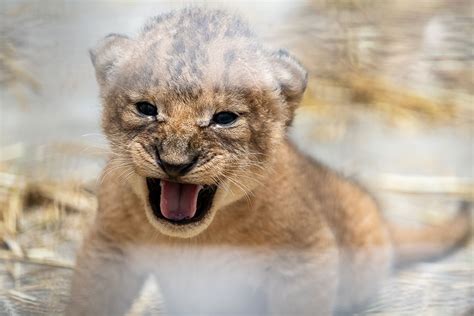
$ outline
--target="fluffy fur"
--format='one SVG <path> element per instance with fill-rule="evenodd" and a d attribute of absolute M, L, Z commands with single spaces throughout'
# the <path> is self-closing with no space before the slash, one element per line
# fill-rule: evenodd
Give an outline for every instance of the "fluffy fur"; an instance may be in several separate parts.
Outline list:
<path fill-rule="evenodd" d="M 329 315 L 338 310 L 352 310 L 367 301 L 390 271 L 410 241 L 385 224 L 372 197 L 358 186 L 298 152 L 286 139 L 286 130 L 305 89 L 307 76 L 303 67 L 286 51 L 269 51 L 258 42 L 247 25 L 238 18 L 221 11 L 186 9 L 151 19 L 136 39 L 111 33 L 91 53 L 104 105 L 102 123 L 113 152 L 100 184 L 98 216 L 79 254 L 68 315 L 119 315 L 127 311 L 147 274 L 154 273 L 160 285 L 167 311 L 178 314 L 224 314 Z M 158 165 L 154 148 L 168 161 L 179 164 L 194 156 L 199 156 L 198 165 L 178 181 L 199 184 L 217 184 L 218 188 L 211 211 L 202 221 L 187 225 L 175 225 L 154 217 L 147 198 L 146 177 L 168 178 Z M 468 210 L 446 225 L 419 234 L 413 247 L 431 245 L 422 257 L 428 258 L 441 253 L 469 234 Z M 229 128 L 209 124 L 213 114 L 220 111 L 231 111 L 239 114 L 238 120 Z M 156 117 L 145 117 L 136 112 L 135 102 L 146 101 L 156 105 L 159 113 Z M 449 224 L 451 233 L 434 239 Z"/>

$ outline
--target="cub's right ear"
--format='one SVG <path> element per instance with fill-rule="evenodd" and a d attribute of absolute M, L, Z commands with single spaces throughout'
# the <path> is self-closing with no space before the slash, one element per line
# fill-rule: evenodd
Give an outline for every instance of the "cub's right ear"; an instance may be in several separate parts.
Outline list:
<path fill-rule="evenodd" d="M 125 35 L 115 34 L 109 34 L 96 45 L 97 46 L 89 51 L 91 60 L 96 72 L 96 76 L 97 80 L 100 85 L 106 84 L 110 79 L 113 74 L 114 69 L 118 61 L 127 54 L 132 46 L 132 40 Z"/>

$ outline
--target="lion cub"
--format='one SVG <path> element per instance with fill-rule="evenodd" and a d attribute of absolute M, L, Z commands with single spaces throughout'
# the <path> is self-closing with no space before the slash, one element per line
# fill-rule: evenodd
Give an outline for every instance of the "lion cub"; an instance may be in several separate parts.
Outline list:
<path fill-rule="evenodd" d="M 396 262 L 435 256 L 453 246 L 469 232 L 466 211 L 442 227 L 403 235 L 385 224 L 372 197 L 359 187 L 297 151 L 287 139 L 286 132 L 306 86 L 307 74 L 303 66 L 284 50 L 270 51 L 258 42 L 249 27 L 238 18 L 221 11 L 193 8 L 155 17 L 148 22 L 136 39 L 116 34 L 106 36 L 91 53 L 103 103 L 102 125 L 113 153 L 104 172 L 99 192 L 99 212 L 78 258 L 68 315 L 120 315 L 126 313 L 148 275 L 153 274 L 160 285 L 164 311 L 171 314 L 206 315 L 329 315 L 337 311 L 352 310 L 368 300 Z"/>

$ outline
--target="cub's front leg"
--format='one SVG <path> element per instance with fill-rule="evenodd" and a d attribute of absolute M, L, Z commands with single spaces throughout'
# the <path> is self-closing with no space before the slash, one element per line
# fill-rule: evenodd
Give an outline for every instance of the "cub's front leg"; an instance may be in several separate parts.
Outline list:
<path fill-rule="evenodd" d="M 142 286 L 145 276 L 144 271 L 138 271 L 133 265 L 125 250 L 124 245 L 108 240 L 107 236 L 98 231 L 93 231 L 85 241 L 77 260 L 76 269 L 72 284 L 71 299 L 70 303 L 65 314 L 71 316 L 82 315 L 86 316 L 91 315 L 103 316 L 110 315 L 123 315 L 127 312 Z"/>

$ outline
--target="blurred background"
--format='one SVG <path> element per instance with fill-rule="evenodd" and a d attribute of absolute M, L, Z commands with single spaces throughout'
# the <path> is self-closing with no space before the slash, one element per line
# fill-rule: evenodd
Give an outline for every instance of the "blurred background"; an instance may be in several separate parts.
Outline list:
<path fill-rule="evenodd" d="M 268 46 L 288 48 L 310 71 L 309 87 L 290 133 L 300 148 L 344 174 L 364 184 L 379 200 L 387 217 L 405 225 L 433 225 L 451 216 L 461 200 L 474 200 L 474 88 L 473 65 L 474 43 L 474 3 L 466 0 L 391 0 L 286 0 L 264 1 L 22 1 L 1 0 L 0 5 L 0 315 L 60 315 L 68 298 L 68 289 L 76 252 L 84 232 L 93 218 L 96 206 L 95 194 L 98 176 L 107 158 L 107 145 L 101 133 L 98 90 L 88 52 L 100 38 L 111 32 L 134 36 L 148 17 L 191 3 L 228 9 L 245 17 Z M 472 315 L 474 308 L 474 248 L 472 241 L 462 249 L 438 262 L 422 263 L 396 273 L 362 314 Z M 139 315 L 141 310 L 152 310 L 154 285 L 148 283 L 131 314 Z"/>

